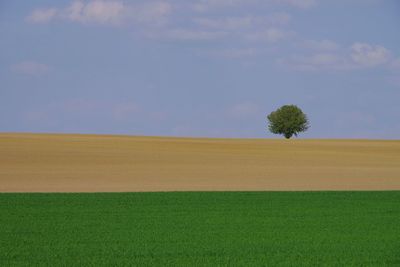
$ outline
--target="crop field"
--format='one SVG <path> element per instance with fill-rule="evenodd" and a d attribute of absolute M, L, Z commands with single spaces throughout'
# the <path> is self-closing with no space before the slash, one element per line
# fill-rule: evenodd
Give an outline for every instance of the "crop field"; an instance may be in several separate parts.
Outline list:
<path fill-rule="evenodd" d="M 242 139 L 173 138 L 83 135 L 17 134 L 4 134 L 0 135 L 0 192 L 126 192 L 149 191 L 293 191 L 326 190 L 400 190 L 400 140 L 296 140 Z"/>
<path fill-rule="evenodd" d="M 400 140 L 282 140 L 182 138 L 76 135 L 20 134 L 2 133 L 0 139 L 0 266 L 106 266 L 123 265 L 148 266 L 400 266 Z"/>
<path fill-rule="evenodd" d="M 124 193 L 38 194 L 0 194 L 0 266 L 58 266 L 107 266 L 124 265 L 147 266 L 288 266 L 400 266 L 400 192 L 356 192 L 210 192 Z"/>

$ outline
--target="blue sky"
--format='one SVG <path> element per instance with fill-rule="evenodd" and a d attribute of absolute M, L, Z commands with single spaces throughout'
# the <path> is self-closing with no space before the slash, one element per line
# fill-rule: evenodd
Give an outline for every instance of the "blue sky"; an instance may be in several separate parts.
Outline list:
<path fill-rule="evenodd" d="M 237 137 L 274 137 L 267 129 L 266 115 L 283 104 L 297 104 L 308 116 L 312 125 L 308 132 L 299 136 L 305 138 L 361 138 L 400 139 L 400 3 L 396 0 L 203 0 L 128 1 L 118 0 L 73 1 L 69 0 L 43 1 L 2 0 L 0 4 L 0 132 L 50 132 L 182 136 Z"/>

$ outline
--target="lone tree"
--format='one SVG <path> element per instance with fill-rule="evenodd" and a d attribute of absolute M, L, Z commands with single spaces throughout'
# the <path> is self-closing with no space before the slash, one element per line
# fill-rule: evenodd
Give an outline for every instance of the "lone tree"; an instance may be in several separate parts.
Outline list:
<path fill-rule="evenodd" d="M 269 125 L 268 127 L 271 132 L 275 134 L 282 134 L 288 139 L 294 135 L 297 137 L 298 133 L 306 131 L 309 127 L 309 123 L 306 114 L 303 113 L 302 110 L 295 105 L 284 105 L 275 111 L 271 112 L 267 117 L 269 121 Z"/>

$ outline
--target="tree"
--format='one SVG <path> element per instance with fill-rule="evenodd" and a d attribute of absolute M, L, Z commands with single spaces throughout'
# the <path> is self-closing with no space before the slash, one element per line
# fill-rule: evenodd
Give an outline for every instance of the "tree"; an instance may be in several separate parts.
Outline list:
<path fill-rule="evenodd" d="M 271 132 L 275 134 L 282 134 L 288 139 L 294 135 L 297 137 L 298 133 L 306 131 L 309 127 L 309 123 L 306 114 L 303 113 L 302 110 L 295 105 L 284 105 L 275 111 L 271 112 L 267 117 L 269 121 L 269 125 L 268 127 Z"/>

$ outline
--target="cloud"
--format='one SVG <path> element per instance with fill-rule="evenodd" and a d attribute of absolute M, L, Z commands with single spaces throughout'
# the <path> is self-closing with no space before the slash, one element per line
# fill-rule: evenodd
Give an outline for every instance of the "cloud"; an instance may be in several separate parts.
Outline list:
<path fill-rule="evenodd" d="M 64 12 L 64 16 L 68 19 L 75 22 L 94 23 L 102 23 L 100 24 L 112 23 L 110 24 L 120 23 L 123 17 L 123 14 L 126 8 L 123 2 L 117 1 L 109 1 L 95 0 L 89 2 L 86 4 L 81 1 L 76 1 L 72 2 L 70 6 L 66 8 Z"/>
<path fill-rule="evenodd" d="M 11 66 L 11 70 L 17 73 L 26 75 L 39 76 L 47 73 L 50 69 L 48 65 L 41 63 L 40 63 L 33 61 L 24 61 L 22 62 L 21 62 Z"/>
<path fill-rule="evenodd" d="M 176 37 L 177 39 L 196 40 L 214 40 L 224 38 L 238 44 L 243 44 L 249 41 L 256 43 L 273 43 L 287 38 L 289 35 L 287 31 L 274 26 L 275 25 L 284 25 L 288 24 L 291 18 L 289 14 L 285 13 L 274 13 L 264 16 L 254 16 L 248 15 L 231 17 L 231 16 L 215 18 L 216 17 L 208 17 L 194 18 L 193 21 L 194 25 L 189 29 L 185 28 L 178 31 L 174 30 L 170 35 L 170 37 Z M 241 48 L 234 47 L 227 49 L 222 49 L 226 57 L 241 57 L 246 54 L 250 55 L 254 54 L 255 46 L 253 45 L 252 51 L 249 50 L 245 51 Z"/>
<path fill-rule="evenodd" d="M 194 10 L 200 12 L 204 12 L 219 8 L 236 8 L 253 5 L 253 6 L 278 5 L 284 5 L 291 6 L 297 8 L 303 8 L 301 9 L 309 8 L 316 5 L 317 1 L 315 0 L 200 0 L 199 2 L 194 4 L 193 7 Z"/>
<path fill-rule="evenodd" d="M 314 71 L 321 70 L 352 70 L 370 68 L 388 64 L 391 58 L 391 54 L 389 50 L 382 46 L 363 43 L 354 43 L 349 49 L 336 51 L 317 51 L 311 55 L 303 56 L 296 55 L 291 57 L 278 60 L 278 63 L 293 69 L 300 70 L 310 70 Z"/>
<path fill-rule="evenodd" d="M 289 58 L 281 59 L 278 60 L 278 64 L 289 67 L 290 69 L 306 71 L 315 71 L 325 69 L 342 69 L 346 66 L 346 62 L 341 58 L 338 55 L 326 53 L 318 53 L 313 55 L 305 56 L 293 56 Z"/>
<path fill-rule="evenodd" d="M 139 5 L 133 6 L 131 10 L 132 16 L 137 22 L 143 22 L 159 26 L 165 24 L 166 24 L 168 15 L 172 12 L 173 8 L 171 4 L 167 2 L 155 1 L 157 2 L 148 2 Z"/>
<path fill-rule="evenodd" d="M 42 23 L 49 22 L 56 19 L 61 19 L 68 20 L 73 22 L 90 23 L 113 24 L 119 23 L 123 18 L 126 7 L 122 1 L 113 1 L 93 0 L 86 3 L 79 0 L 71 2 L 71 4 L 65 8 L 58 9 L 54 8 L 40 9 L 35 9 L 27 18 L 28 21 L 34 23 Z"/>
<path fill-rule="evenodd" d="M 277 12 L 262 16 L 238 13 L 234 16 L 204 16 L 200 17 L 192 16 L 194 11 L 190 9 L 191 4 L 186 4 L 180 1 L 174 2 L 174 7 L 171 1 L 150 0 L 146 1 L 98 0 L 75 0 L 62 8 L 39 9 L 35 10 L 28 16 L 28 21 L 36 23 L 40 22 L 44 23 L 56 20 L 61 20 L 84 24 L 116 25 L 129 27 L 137 34 L 147 38 L 186 41 L 213 41 L 222 40 L 237 43 L 250 42 L 267 43 L 275 43 L 288 37 L 288 31 L 281 29 L 291 21 L 291 15 L 285 12 Z M 250 5 L 261 2 L 259 0 L 199 0 L 197 4 L 209 6 L 233 6 Z M 267 0 L 271 4 L 277 4 L 275 0 Z M 175 17 L 170 15 L 177 10 Z M 254 52 L 248 51 L 244 54 L 250 54 Z"/>
<path fill-rule="evenodd" d="M 118 25 L 126 23 L 145 23 L 151 25 L 160 25 L 166 23 L 166 17 L 172 10 L 172 6 L 168 2 L 162 1 L 155 1 L 130 4 L 117 0 L 93 0 L 86 2 L 77 0 L 70 3 L 67 7 L 59 9 L 54 8 L 42 9 L 35 9 L 27 18 L 28 22 L 39 23 L 49 22 L 56 19 L 69 21 L 78 23 L 91 24 L 97 24 Z"/>
<path fill-rule="evenodd" d="M 58 9 L 54 8 L 40 8 L 42 9 L 37 9 L 33 10 L 31 14 L 26 18 L 27 21 L 33 23 L 45 23 L 51 21 L 58 13 Z"/>
<path fill-rule="evenodd" d="M 259 0 L 198 0 L 194 2 L 162 0 L 141 0 L 135 1 L 113 0 L 75 0 L 67 3 L 64 7 L 48 9 L 35 10 L 28 16 L 30 22 L 38 23 L 39 21 L 43 23 L 59 20 L 82 24 L 91 24 L 118 26 L 124 27 L 140 37 L 161 40 L 187 42 L 218 42 L 222 47 L 215 49 L 199 48 L 207 51 L 201 51 L 200 54 L 213 54 L 215 50 L 222 51 L 214 53 L 227 58 L 242 58 L 255 55 L 260 50 L 265 49 L 266 44 L 272 44 L 286 39 L 293 34 L 285 27 L 291 23 L 291 15 L 285 12 L 261 13 L 256 14 L 240 9 L 236 13 L 212 15 L 206 12 L 201 14 L 193 12 L 193 3 L 207 7 L 239 7 L 245 5 L 254 8 L 258 5 L 267 11 L 271 5 L 289 4 L 293 6 L 293 3 L 274 0 L 265 0 L 267 4 Z"/>
<path fill-rule="evenodd" d="M 289 23 L 291 19 L 290 15 L 286 13 L 274 13 L 268 16 L 240 16 L 234 17 L 212 18 L 207 17 L 199 18 L 195 18 L 194 21 L 196 25 L 206 28 L 216 29 L 221 30 L 225 30 L 236 31 L 244 29 L 252 29 L 252 28 L 278 24 L 279 25 L 284 25 Z"/>
<path fill-rule="evenodd" d="M 385 47 L 377 45 L 374 46 L 369 44 L 363 43 L 356 43 L 351 46 L 351 57 L 354 63 L 362 67 L 369 67 L 379 65 L 388 62 L 390 56 L 390 52 Z"/>

